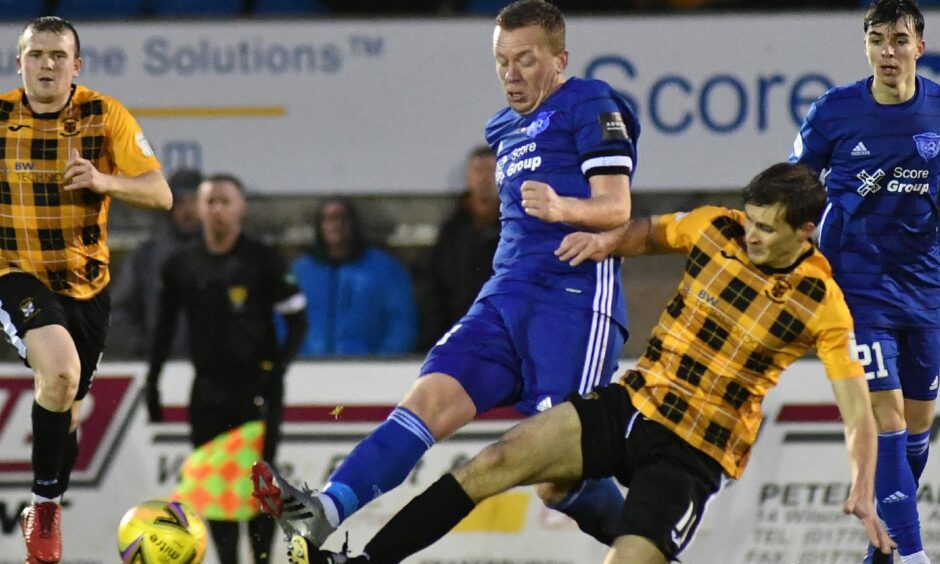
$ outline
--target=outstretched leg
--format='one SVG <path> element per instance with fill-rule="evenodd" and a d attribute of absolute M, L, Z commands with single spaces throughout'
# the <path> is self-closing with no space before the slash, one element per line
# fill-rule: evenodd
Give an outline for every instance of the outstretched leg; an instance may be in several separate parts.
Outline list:
<path fill-rule="evenodd" d="M 581 428 L 577 413 L 571 403 L 563 403 L 517 425 L 508 431 L 500 441 L 488 446 L 476 456 L 450 474 L 443 477 L 404 507 L 367 545 L 365 551 L 372 563 L 395 563 L 437 541 L 461 521 L 482 500 L 518 485 L 558 481 L 570 481 L 580 477 L 582 468 L 581 449 Z"/>
<path fill-rule="evenodd" d="M 259 500 L 262 511 L 271 514 L 288 536 L 299 535 L 304 537 L 317 549 L 337 527 L 357 510 L 381 494 L 398 486 L 407 476 L 427 449 L 437 440 L 446 437 L 474 418 L 476 411 L 475 405 L 459 382 L 447 375 L 436 373 L 421 377 L 404 400 L 377 429 L 359 443 L 331 477 L 323 491 L 317 494 L 290 485 L 269 463 L 258 462 L 253 469 L 254 494 Z"/>

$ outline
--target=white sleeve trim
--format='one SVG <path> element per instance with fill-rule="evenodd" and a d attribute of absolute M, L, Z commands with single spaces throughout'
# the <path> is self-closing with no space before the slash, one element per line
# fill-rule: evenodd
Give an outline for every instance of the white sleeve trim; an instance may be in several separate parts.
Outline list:
<path fill-rule="evenodd" d="M 306 296 L 302 293 L 299 292 L 274 305 L 274 310 L 278 313 L 285 315 L 296 313 L 305 309 L 307 301 Z"/>
<path fill-rule="evenodd" d="M 615 155 L 613 156 L 606 156 L 590 158 L 582 163 L 581 166 L 582 173 L 586 175 L 590 169 L 600 167 L 626 167 L 632 171 L 633 166 L 633 162 L 631 157 L 620 155 Z"/>

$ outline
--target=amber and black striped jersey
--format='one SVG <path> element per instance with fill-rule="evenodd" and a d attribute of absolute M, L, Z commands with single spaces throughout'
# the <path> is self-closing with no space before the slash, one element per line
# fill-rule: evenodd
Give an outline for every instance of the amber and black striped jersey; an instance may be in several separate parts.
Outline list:
<path fill-rule="evenodd" d="M 14 270 L 33 274 L 53 291 L 78 299 L 86 299 L 98 294 L 109 282 L 109 251 L 107 245 L 107 219 L 111 197 L 87 190 L 63 191 L 64 170 L 71 150 L 76 149 L 102 173 L 136 176 L 161 167 L 138 124 L 125 107 L 115 100 L 81 86 L 73 86 L 71 97 L 63 109 L 56 113 L 37 114 L 31 111 L 22 87 L 0 95 L 0 241 L 0 276 Z"/>
<path fill-rule="evenodd" d="M 717 460 L 731 477 L 739 477 L 747 462 L 763 416 L 761 403 L 768 390 L 777 384 L 781 371 L 814 346 L 831 380 L 864 375 L 853 353 L 853 323 L 842 293 L 832 277 L 829 263 L 814 246 L 802 255 L 791 268 L 780 270 L 758 267 L 749 260 L 744 243 L 744 212 L 705 206 L 690 212 L 654 217 L 650 238 L 657 247 L 689 255 L 676 297 L 667 305 L 635 370 L 628 371 L 620 380 L 630 391 L 634 406 L 647 417 L 669 428 L 688 443 Z"/>

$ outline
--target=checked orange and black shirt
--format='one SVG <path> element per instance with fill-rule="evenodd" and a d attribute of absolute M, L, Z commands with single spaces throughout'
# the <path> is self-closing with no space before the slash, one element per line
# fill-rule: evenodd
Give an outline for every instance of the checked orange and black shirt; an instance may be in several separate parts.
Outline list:
<path fill-rule="evenodd" d="M 107 219 L 111 198 L 85 189 L 66 192 L 62 189 L 65 166 L 73 147 L 102 173 L 135 176 L 161 167 L 138 124 L 125 107 L 114 99 L 76 84 L 66 106 L 58 113 L 36 114 L 31 111 L 22 88 L 0 95 L 0 275 L 12 272 L 24 272 L 34 275 L 53 291 L 79 300 L 96 296 L 109 282 L 109 251 L 107 245 Z"/>
<path fill-rule="evenodd" d="M 687 261 L 676 295 L 664 311 L 635 370 L 628 371 L 619 382 L 629 389 L 633 405 L 647 417 L 670 429 L 687 442 L 719 462 L 730 477 L 739 478 L 746 464 L 763 417 L 761 402 L 768 391 L 777 384 L 782 371 L 814 346 L 830 380 L 863 376 L 863 369 L 854 356 L 853 322 L 842 293 L 832 277 L 830 264 L 814 246 L 786 271 L 761 268 L 749 261 L 744 244 L 744 212 L 705 206 L 691 212 L 659 216 L 653 219 L 651 239 L 662 250 L 687 253 Z"/>

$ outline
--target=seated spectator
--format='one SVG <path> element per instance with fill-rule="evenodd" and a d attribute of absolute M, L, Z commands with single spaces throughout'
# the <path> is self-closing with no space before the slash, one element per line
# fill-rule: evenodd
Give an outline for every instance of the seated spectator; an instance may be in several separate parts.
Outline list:
<path fill-rule="evenodd" d="M 152 237 L 143 243 L 130 254 L 112 283 L 112 325 L 115 329 L 110 332 L 108 344 L 109 354 L 128 357 L 147 358 L 156 321 L 156 309 L 160 286 L 159 274 L 161 265 L 170 254 L 183 244 L 197 238 L 200 232 L 200 223 L 196 207 L 196 191 L 202 179 L 201 173 L 191 169 L 178 169 L 168 180 L 173 196 L 173 207 L 154 230 Z M 170 353 L 175 357 L 185 355 L 188 338 L 180 338 Z M 179 320 L 178 334 L 186 334 L 184 320 Z"/>
<path fill-rule="evenodd" d="M 421 294 L 422 321 L 421 349 L 428 349 L 470 308 L 480 289 L 493 272 L 492 262 L 499 240 L 500 231 L 499 214 L 500 203 L 495 182 L 496 155 L 487 145 L 480 145 L 471 150 L 466 161 L 465 174 L 465 190 L 455 211 L 442 225 L 428 263 Z"/>
<path fill-rule="evenodd" d="M 311 249 L 294 262 L 292 269 L 298 284 L 306 296 L 309 327 L 299 355 L 309 357 L 364 355 L 392 355 L 408 353 L 413 350 L 416 338 L 416 311 L 410 277 L 404 266 L 389 253 L 366 244 L 357 212 L 352 202 L 346 198 L 332 197 L 321 203 L 315 214 L 315 241 Z"/>

